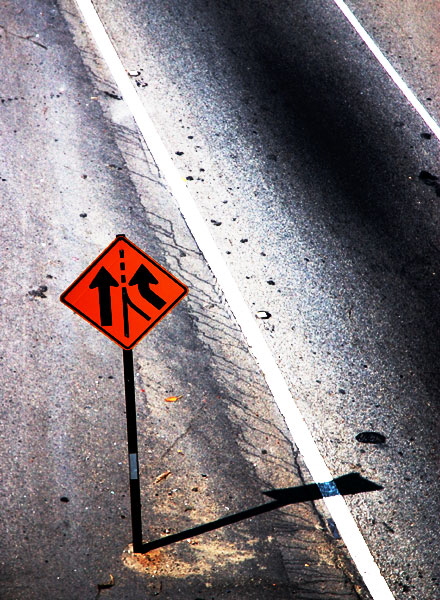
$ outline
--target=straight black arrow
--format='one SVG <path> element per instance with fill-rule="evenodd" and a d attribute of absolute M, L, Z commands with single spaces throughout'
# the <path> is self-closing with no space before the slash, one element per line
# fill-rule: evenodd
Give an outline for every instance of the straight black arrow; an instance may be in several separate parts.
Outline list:
<path fill-rule="evenodd" d="M 129 282 L 129 286 L 137 285 L 140 295 L 148 302 L 156 308 L 161 309 L 167 303 L 149 288 L 151 284 L 157 284 L 158 280 L 153 275 L 144 265 L 140 265 L 133 277 Z"/>
<path fill-rule="evenodd" d="M 232 514 L 204 524 L 142 544 L 141 554 L 143 553 L 217 529 L 282 507 L 291 504 L 315 500 L 334 495 L 346 495 L 381 490 L 382 486 L 362 477 L 359 473 L 350 473 L 328 482 L 281 489 L 264 492 L 265 495 L 275 498 L 273 501 L 238 513 Z"/>
<path fill-rule="evenodd" d="M 103 267 L 100 269 L 89 286 L 90 289 L 98 288 L 99 296 L 100 316 L 101 326 L 112 326 L 112 321 L 111 298 L 110 287 L 119 287 L 119 284 L 107 270 Z"/>

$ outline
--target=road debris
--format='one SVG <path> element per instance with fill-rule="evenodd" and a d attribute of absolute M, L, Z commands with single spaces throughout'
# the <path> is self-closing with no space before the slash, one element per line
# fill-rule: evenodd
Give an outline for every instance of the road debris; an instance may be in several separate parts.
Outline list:
<path fill-rule="evenodd" d="M 268 319 L 273 315 L 267 311 L 257 311 L 256 313 L 256 317 L 260 319 Z"/>
<path fill-rule="evenodd" d="M 41 285 L 35 290 L 31 290 L 27 293 L 32 298 L 37 298 L 35 297 L 43 298 L 47 298 L 47 297 L 44 292 L 47 292 L 48 288 L 46 285 Z"/>
<path fill-rule="evenodd" d="M 114 586 L 115 584 L 115 579 L 113 575 L 111 574 L 110 573 L 109 579 L 110 580 L 106 583 L 97 584 L 98 590 L 108 589 Z"/>
<path fill-rule="evenodd" d="M 169 403 L 175 402 L 182 398 L 183 396 L 184 395 L 180 395 L 178 396 L 173 396 L 166 398 L 165 397 L 165 402 L 171 402 Z"/>
<path fill-rule="evenodd" d="M 122 100 L 122 96 L 112 92 L 106 91 L 104 91 L 104 94 L 109 97 L 116 100 Z"/>
<path fill-rule="evenodd" d="M 169 470 L 167 470 L 159 475 L 155 480 L 154 483 L 157 484 L 164 480 L 165 479 L 170 475 L 171 475 L 171 471 Z"/>

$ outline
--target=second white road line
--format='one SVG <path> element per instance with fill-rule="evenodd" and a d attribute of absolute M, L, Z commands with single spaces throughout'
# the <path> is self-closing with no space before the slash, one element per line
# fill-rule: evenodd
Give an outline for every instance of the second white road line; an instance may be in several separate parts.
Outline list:
<path fill-rule="evenodd" d="M 436 137 L 440 140 L 440 127 L 404 81 L 377 45 L 371 36 L 367 32 L 343 0 L 333 0 L 381 65 L 404 95 L 408 101 L 418 113 L 432 131 Z"/>
<path fill-rule="evenodd" d="M 333 477 L 326 465 L 294 400 L 283 376 L 256 322 L 211 235 L 208 228 L 183 180 L 158 134 L 116 52 L 90 0 L 75 0 L 103 58 L 132 114 L 161 174 L 165 179 L 196 242 L 206 259 L 217 280 L 232 311 L 264 375 L 268 385 L 312 477 L 316 483 L 331 481 Z M 339 495 L 325 498 L 325 502 L 354 562 L 374 600 L 393 600 L 393 596 L 385 580 L 381 574 L 343 497 Z"/>

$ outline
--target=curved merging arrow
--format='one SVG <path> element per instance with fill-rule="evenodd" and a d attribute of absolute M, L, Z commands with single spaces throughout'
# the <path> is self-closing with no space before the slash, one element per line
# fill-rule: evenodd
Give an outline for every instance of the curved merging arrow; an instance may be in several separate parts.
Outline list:
<path fill-rule="evenodd" d="M 111 296 L 110 291 L 110 287 L 117 287 L 120 285 L 107 270 L 102 266 L 88 287 L 91 289 L 98 288 L 99 298 L 100 314 L 101 326 L 112 326 Z"/>
<path fill-rule="evenodd" d="M 157 284 L 158 280 L 153 275 L 144 265 L 140 265 L 136 272 L 128 284 L 130 286 L 137 285 L 139 293 L 144 299 L 159 310 L 165 306 L 166 302 L 153 291 L 149 288 L 151 284 Z"/>

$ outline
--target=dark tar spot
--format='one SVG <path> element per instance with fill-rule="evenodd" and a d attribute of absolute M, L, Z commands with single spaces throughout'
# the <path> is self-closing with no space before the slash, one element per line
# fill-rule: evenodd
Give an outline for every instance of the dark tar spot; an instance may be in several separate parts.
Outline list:
<path fill-rule="evenodd" d="M 222 222 L 214 220 L 215 219 L 211 219 L 211 224 L 212 222 L 215 226 L 219 226 L 223 223 Z"/>
<path fill-rule="evenodd" d="M 387 530 L 388 531 L 391 533 L 395 533 L 395 530 L 389 525 L 384 521 L 383 524 Z"/>
<path fill-rule="evenodd" d="M 188 176 L 186 176 L 186 180 L 189 181 L 195 180 L 194 179 L 194 177 L 190 175 Z"/>
<path fill-rule="evenodd" d="M 49 288 L 45 285 L 41 285 L 35 290 L 31 290 L 27 293 L 32 297 L 34 297 L 47 298 L 46 294 L 45 293 L 48 289 Z"/>
<path fill-rule="evenodd" d="M 429 173 L 428 171 L 422 170 L 419 175 L 419 179 L 424 182 L 428 185 L 434 185 L 435 182 L 438 181 L 438 177 Z"/>
<path fill-rule="evenodd" d="M 440 197 L 440 185 L 438 176 L 433 175 L 427 171 L 423 170 L 422 170 L 419 175 L 419 179 L 424 183 L 429 186 L 434 188 L 436 195 Z"/>
<path fill-rule="evenodd" d="M 421 136 L 423 139 L 427 139 L 428 140 L 432 138 L 432 134 L 430 133 L 425 133 L 425 132 L 421 134 Z"/>
<path fill-rule="evenodd" d="M 247 243 L 248 241 L 248 239 L 247 238 L 243 238 L 239 241 L 242 243 Z"/>
<path fill-rule="evenodd" d="M 341 387 L 338 391 L 340 394 L 345 395 L 346 393 L 347 392 L 343 389 Z"/>
<path fill-rule="evenodd" d="M 87 213 L 80 213 L 80 215 L 78 215 L 82 218 L 86 218 L 87 217 Z"/>
<path fill-rule="evenodd" d="M 69 498 L 65 496 L 62 496 L 60 499 L 60 501 L 64 503 L 68 503 L 69 502 Z"/>
<path fill-rule="evenodd" d="M 267 284 L 272 286 L 276 284 L 275 283 L 273 280 L 269 280 L 268 279 Z"/>
<path fill-rule="evenodd" d="M 385 443 L 386 437 L 382 434 L 377 432 L 369 431 L 365 431 L 367 432 L 362 432 L 355 436 L 358 442 L 364 443 L 377 444 L 381 444 Z"/>
<path fill-rule="evenodd" d="M 182 151 L 176 151 L 175 154 L 179 156 L 181 156 L 185 153 Z"/>
<path fill-rule="evenodd" d="M 105 95 L 113 99 L 120 100 L 122 100 L 122 96 L 119 95 L 115 93 L 111 92 L 105 91 Z"/>

